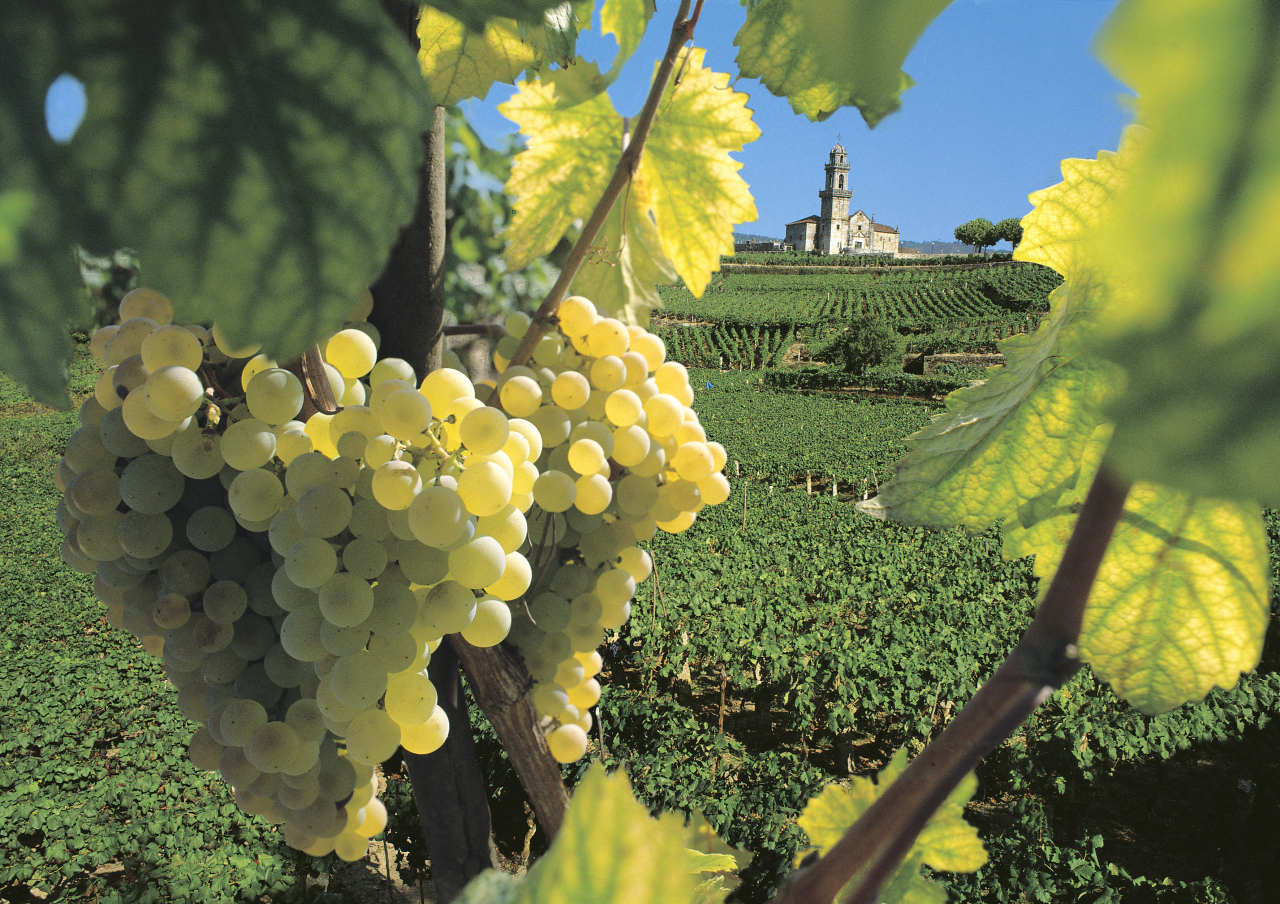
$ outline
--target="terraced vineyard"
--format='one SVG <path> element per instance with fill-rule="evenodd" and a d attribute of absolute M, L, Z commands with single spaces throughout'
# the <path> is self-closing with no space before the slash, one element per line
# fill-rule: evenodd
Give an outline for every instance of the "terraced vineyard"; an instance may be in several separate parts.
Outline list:
<path fill-rule="evenodd" d="M 823 338 L 857 313 L 872 313 L 887 319 L 908 338 L 908 350 L 987 351 L 1000 339 L 1035 329 L 1048 306 L 1048 294 L 1062 282 L 1059 274 L 1038 265 L 1021 263 L 978 268 L 929 269 L 901 268 L 890 271 L 809 274 L 731 273 L 718 277 L 699 300 L 682 287 L 661 290 L 666 308 L 654 320 L 654 330 L 667 342 L 670 356 L 690 366 L 755 369 L 778 366 L 795 341 L 821 346 Z"/>

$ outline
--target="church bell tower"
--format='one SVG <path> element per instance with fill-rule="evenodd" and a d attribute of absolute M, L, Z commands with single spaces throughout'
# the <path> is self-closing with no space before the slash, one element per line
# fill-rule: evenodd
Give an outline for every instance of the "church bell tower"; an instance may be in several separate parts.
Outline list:
<path fill-rule="evenodd" d="M 849 168 L 846 151 L 839 142 L 830 151 L 829 162 L 825 165 L 826 179 L 824 190 L 819 192 L 821 210 L 816 245 L 816 249 L 827 254 L 839 254 L 848 243 L 849 203 L 852 194 L 849 185 Z"/>

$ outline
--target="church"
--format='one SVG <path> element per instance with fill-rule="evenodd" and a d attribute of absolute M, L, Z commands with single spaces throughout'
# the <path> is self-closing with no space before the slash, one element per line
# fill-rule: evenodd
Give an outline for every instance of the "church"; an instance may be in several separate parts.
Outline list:
<path fill-rule="evenodd" d="M 849 167 L 846 150 L 839 143 L 831 150 L 826 172 L 825 190 L 819 192 L 821 213 L 786 224 L 785 242 L 795 250 L 820 252 L 826 254 L 881 254 L 898 255 L 900 235 L 897 229 L 876 222 L 860 210 L 850 215 L 849 204 L 852 194 L 849 188 Z"/>

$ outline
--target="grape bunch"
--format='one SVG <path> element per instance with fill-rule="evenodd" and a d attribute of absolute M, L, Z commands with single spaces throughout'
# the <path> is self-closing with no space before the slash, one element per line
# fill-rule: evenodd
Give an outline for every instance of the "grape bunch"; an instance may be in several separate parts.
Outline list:
<path fill-rule="evenodd" d="M 285 841 L 304 852 L 358 859 L 387 821 L 372 768 L 397 752 L 431 753 L 446 741 L 450 725 L 426 671 L 432 652 L 451 633 L 480 648 L 507 642 L 518 648 L 534 681 L 531 698 L 553 756 L 565 763 L 587 751 L 604 636 L 625 624 L 636 584 L 649 576 L 652 561 L 636 543 L 690 527 L 702 506 L 727 499 L 723 448 L 708 440 L 693 411 L 687 372 L 648 331 L 599 315 L 590 300 L 571 296 L 558 309 L 558 329 L 541 337 L 527 366 L 509 362 L 531 319 L 512 314 L 494 356 L 498 379 L 473 382 L 455 358 L 420 381 L 407 361 L 377 358 L 378 332 L 367 320 L 373 297 L 364 292 L 345 327 L 322 343 L 323 368 L 340 406 L 336 413 L 312 413 L 302 380 L 252 348 L 232 347 L 218 326 L 174 326 L 170 301 L 152 289 L 137 289 L 121 300 L 120 323 L 97 331 L 89 347 L 104 367 L 55 474 L 63 561 L 93 578 L 110 623 L 135 635 L 178 689 L 178 708 L 197 724 L 188 753 L 196 768 L 221 772 L 241 809 L 283 825 Z"/>

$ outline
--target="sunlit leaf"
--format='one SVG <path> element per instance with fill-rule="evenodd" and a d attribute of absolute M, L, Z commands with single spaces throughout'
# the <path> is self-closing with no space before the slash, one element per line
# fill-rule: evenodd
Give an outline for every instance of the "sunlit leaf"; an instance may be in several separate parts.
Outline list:
<path fill-rule="evenodd" d="M 1091 593 L 1079 643 L 1081 655 L 1099 679 L 1110 683 L 1115 693 L 1143 712 L 1156 713 L 1202 699 L 1214 686 L 1228 688 L 1258 664 L 1269 620 L 1269 563 L 1266 537 L 1259 507 L 1247 503 L 1193 497 L 1171 488 L 1140 482 L 1132 488 Z M 1049 514 L 1030 528 L 1005 527 L 1005 553 L 1009 558 L 1035 553 L 1035 572 L 1047 580 L 1055 571 L 1105 444 L 1095 443 L 1079 488 L 1066 492 Z"/>
<path fill-rule="evenodd" d="M 734 225 L 755 220 L 757 212 L 746 182 L 737 174 L 742 165 L 729 156 L 761 135 L 746 106 L 747 96 L 728 88 L 729 76 L 702 67 L 704 50 L 691 47 L 682 58 L 680 83 L 669 85 L 641 160 L 641 172 L 650 189 L 650 202 L 664 252 L 694 297 L 700 296 L 719 264 L 721 254 L 732 254 Z"/>
<path fill-rule="evenodd" d="M 552 8 L 536 25 L 526 25 L 509 18 L 493 18 L 482 31 L 473 30 L 458 19 L 429 7 L 423 9 L 418 25 L 420 68 L 438 104 L 449 106 L 472 97 L 484 99 L 494 83 L 514 83 L 519 75 L 528 69 L 536 71 L 552 61 L 563 66 L 573 61 L 580 13 L 590 14 L 590 5 L 561 3 Z M 601 82 L 595 91 L 604 90 Z"/>
<path fill-rule="evenodd" d="M 453 900 L 454 904 L 513 904 L 521 883 L 520 879 L 508 873 L 492 869 L 486 869 L 469 882 L 461 894 Z"/>
<path fill-rule="evenodd" d="M 693 898 L 695 882 L 692 874 L 673 866 L 680 863 L 684 850 L 683 831 L 679 825 L 651 818 L 646 807 L 636 801 L 624 772 L 619 771 L 607 776 L 598 764 L 589 768 L 575 791 L 569 811 L 552 847 L 530 870 L 515 899 L 518 904 L 688 904 Z"/>
<path fill-rule="evenodd" d="M 742 76 L 760 79 L 773 94 L 787 97 L 796 113 L 821 121 L 843 106 L 856 105 L 869 125 L 873 127 L 885 116 L 899 108 L 901 92 L 915 84 L 900 66 L 926 26 L 949 4 L 950 0 L 898 0 L 890 4 L 879 0 L 763 0 L 751 9 L 746 22 L 733 41 L 739 48 L 737 60 Z"/>
<path fill-rule="evenodd" d="M 684 840 L 685 869 L 698 880 L 694 901 L 698 904 L 719 904 L 740 884 L 739 873 L 749 865 L 754 856 L 748 851 L 733 847 L 723 841 L 699 811 L 694 811 L 686 821 L 682 813 L 669 811 L 660 815 L 660 822 L 674 826 L 682 833 Z"/>
<path fill-rule="evenodd" d="M 1280 504 L 1280 355 L 1280 259 L 1275 238 L 1280 199 L 1280 6 L 1267 0 L 1133 0 L 1119 7 L 1100 44 L 1102 58 L 1139 94 L 1138 117 L 1151 133 L 1134 165 L 1129 186 L 1108 225 L 1097 234 L 1097 255 L 1115 275 L 1118 296 L 1100 327 L 1100 353 L 1125 367 L 1128 389 L 1109 410 L 1119 425 L 1112 454 L 1118 468 L 1128 475 L 1178 485 L 1198 494 L 1257 498 L 1270 505 Z"/>
<path fill-rule="evenodd" d="M 921 876 L 920 866 L 927 865 L 935 870 L 973 872 L 987 862 L 987 855 L 975 828 L 963 819 L 963 807 L 977 789 L 977 781 L 972 773 L 965 777 L 931 817 L 905 858 L 883 887 L 878 900 L 887 904 L 943 904 L 947 899 L 946 888 Z M 874 782 L 870 777 L 854 777 L 846 786 L 830 785 L 809 801 L 797 822 L 810 839 L 810 848 L 824 855 L 907 767 L 906 750 L 899 750 Z M 802 850 L 795 855 L 797 866 L 810 851 Z"/>
<path fill-rule="evenodd" d="M 486 22 L 501 18 L 507 18 L 535 25 L 540 24 L 546 11 L 566 5 L 562 0 L 425 0 L 427 8 L 434 8 L 462 22 L 475 32 L 484 31 Z"/>
<path fill-rule="evenodd" d="M 594 64 L 579 60 L 572 68 L 548 73 L 538 81 L 518 83 L 520 91 L 498 109 L 518 124 L 527 141 L 526 149 L 516 156 L 506 190 L 516 198 L 514 218 L 507 232 L 509 265 L 515 270 L 552 249 L 575 218 L 588 216 L 599 199 L 621 154 L 622 123 L 607 95 L 593 90 L 592 85 L 600 70 Z"/>
<path fill-rule="evenodd" d="M 638 47 L 654 11 L 653 0 L 605 0 L 600 13 L 602 34 L 614 35 L 619 45 L 619 50 L 605 78 L 610 83 L 616 80 L 622 69 Z"/>
<path fill-rule="evenodd" d="M 676 273 L 666 258 L 643 197 L 645 189 L 641 174 L 633 181 L 613 208 L 587 259 L 575 277 L 571 287 L 572 291 L 592 299 L 598 307 L 627 322 L 646 324 L 650 310 L 662 307 L 655 285 L 675 283 Z"/>

